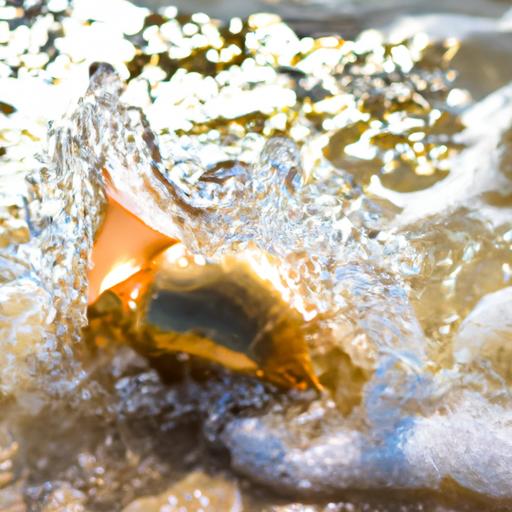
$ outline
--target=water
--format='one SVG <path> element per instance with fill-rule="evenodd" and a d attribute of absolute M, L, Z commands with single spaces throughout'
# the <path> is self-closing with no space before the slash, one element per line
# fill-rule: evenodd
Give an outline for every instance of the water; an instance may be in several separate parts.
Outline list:
<path fill-rule="evenodd" d="M 127 7 L 123 21 L 108 17 L 108 8 L 97 12 L 111 30 L 112 62 L 128 86 L 109 65 L 98 68 L 84 94 L 88 61 L 101 54 L 106 35 L 103 24 L 82 25 L 76 20 L 92 18 L 88 5 L 78 3 L 74 17 L 48 13 L 64 24 L 65 31 L 55 43 L 62 57 L 40 67 L 24 64 L 14 80 L 4 68 L 2 101 L 19 109 L 4 116 L 6 174 L 3 179 L 2 310 L 3 370 L 0 380 L 6 447 L 0 503 L 18 502 L 32 510 L 119 510 L 141 495 L 181 496 L 179 484 L 219 491 L 235 510 L 283 506 L 282 495 L 328 510 L 438 507 L 508 507 L 512 498 L 508 476 L 512 465 L 509 345 L 510 338 L 511 220 L 510 130 L 512 115 L 512 92 L 504 70 L 476 85 L 464 72 L 467 61 L 452 60 L 459 77 L 449 71 L 455 42 L 429 44 L 421 35 L 385 54 L 382 36 L 371 31 L 344 45 L 334 38 L 302 41 L 285 25 L 270 17 L 252 17 L 248 26 L 232 25 L 233 45 L 245 40 L 247 54 L 239 61 L 235 49 L 208 54 L 193 37 L 201 33 L 214 48 L 219 34 L 207 18 L 198 17 L 183 31 L 172 18 L 162 29 L 150 29 L 141 40 L 137 34 L 145 13 Z M 302 317 L 315 373 L 325 393 L 280 393 L 260 381 L 221 372 L 205 383 L 188 380 L 166 387 L 146 361 L 125 347 L 89 348 L 80 337 L 85 318 L 88 259 L 103 212 L 106 188 L 151 227 L 183 242 L 187 249 L 215 263 L 235 254 L 248 260 Z M 495 35 L 510 30 L 500 4 L 488 3 L 496 19 L 487 21 L 488 55 L 494 55 Z M 54 87 L 63 95 L 45 108 L 15 94 L 26 82 L 48 96 Z M 468 18 L 459 56 L 479 38 L 483 20 Z M 4 48 L 24 53 L 23 29 Z M 162 58 L 162 48 L 171 48 L 182 69 Z M 380 23 L 391 37 L 405 25 Z M 134 58 L 134 46 L 160 58 Z M 91 45 L 72 46 L 78 33 Z M 55 120 L 46 138 L 43 124 Z M 47 26 L 40 20 L 33 33 Z"/>

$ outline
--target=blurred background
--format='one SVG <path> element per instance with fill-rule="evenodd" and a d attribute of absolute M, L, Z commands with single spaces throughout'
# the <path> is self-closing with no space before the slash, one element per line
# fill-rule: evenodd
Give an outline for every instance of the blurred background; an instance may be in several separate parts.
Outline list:
<path fill-rule="evenodd" d="M 204 12 L 213 17 L 225 20 L 234 17 L 245 17 L 255 12 L 270 12 L 280 14 L 299 35 L 320 35 L 328 33 L 336 33 L 347 39 L 352 39 L 363 30 L 371 28 L 393 31 L 398 24 L 410 33 L 424 30 L 431 35 L 436 35 L 442 38 L 454 36 L 464 38 L 465 42 L 453 65 L 459 72 L 456 86 L 470 90 L 475 101 L 512 80 L 512 0 L 243 0 L 133 0 L 134 4 L 154 9 L 175 5 L 181 13 Z"/>
<path fill-rule="evenodd" d="M 323 18 L 333 25 L 337 22 L 343 24 L 347 22 L 347 16 L 362 23 L 388 20 L 399 14 L 417 14 L 435 12 L 446 12 L 495 17 L 501 16 L 512 4 L 509 0 L 243 0 L 177 0 L 173 1 L 165 0 L 134 0 L 136 4 L 156 8 L 171 4 L 175 5 L 184 12 L 194 12 L 201 11 L 213 16 L 225 19 L 234 16 L 246 16 L 251 13 L 257 11 L 275 12 L 294 19 L 312 23 Z M 369 20 L 367 14 L 371 15 Z"/>

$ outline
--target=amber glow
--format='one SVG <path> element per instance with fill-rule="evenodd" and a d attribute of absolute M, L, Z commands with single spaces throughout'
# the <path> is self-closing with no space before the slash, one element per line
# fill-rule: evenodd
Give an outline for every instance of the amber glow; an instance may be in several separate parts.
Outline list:
<path fill-rule="evenodd" d="M 165 333 L 160 332 L 153 334 L 154 341 L 157 350 L 163 353 L 170 352 L 184 352 L 211 361 L 219 363 L 233 370 L 243 372 L 256 373 L 258 369 L 257 363 L 245 354 L 227 348 L 206 337 L 197 334 L 193 332 L 181 333 Z"/>
<path fill-rule="evenodd" d="M 94 302 L 100 293 L 127 279 L 149 263 L 159 252 L 173 244 L 174 241 L 150 228 L 116 201 L 109 197 L 106 216 L 104 223 L 94 245 L 92 258 L 93 266 L 89 276 L 89 303 Z"/>

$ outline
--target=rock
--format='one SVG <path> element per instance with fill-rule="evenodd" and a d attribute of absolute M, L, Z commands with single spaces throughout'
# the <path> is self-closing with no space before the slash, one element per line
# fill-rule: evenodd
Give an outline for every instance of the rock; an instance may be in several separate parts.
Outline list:
<path fill-rule="evenodd" d="M 235 482 L 220 475 L 212 476 L 200 471 L 195 471 L 180 481 L 172 485 L 160 495 L 141 498 L 134 501 L 125 508 L 122 512 L 216 512 L 220 511 L 227 512 L 239 512 L 243 511 L 241 494 Z"/>

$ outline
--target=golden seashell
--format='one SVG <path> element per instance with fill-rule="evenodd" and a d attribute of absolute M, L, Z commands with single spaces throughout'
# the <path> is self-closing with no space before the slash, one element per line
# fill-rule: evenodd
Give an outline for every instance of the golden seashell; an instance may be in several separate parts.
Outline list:
<path fill-rule="evenodd" d="M 201 256 L 193 255 L 183 246 L 153 231 L 115 201 L 111 201 L 102 231 L 98 237 L 93 254 L 96 270 L 91 273 L 91 304 L 89 308 L 89 325 L 86 331 L 88 339 L 99 345 L 111 341 L 127 343 L 154 362 L 161 373 L 178 372 L 175 354 L 185 354 L 199 361 L 214 363 L 230 370 L 256 376 L 280 386 L 304 389 L 310 387 L 321 388 L 314 374 L 303 331 L 304 321 L 301 314 L 283 300 L 279 290 L 265 274 L 265 266 L 272 265 L 267 255 L 259 255 L 260 265 L 255 264 L 255 254 L 226 255 L 218 262 L 208 262 Z"/>

